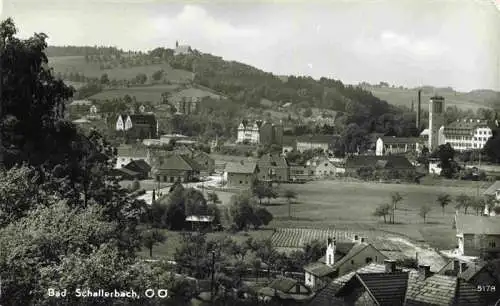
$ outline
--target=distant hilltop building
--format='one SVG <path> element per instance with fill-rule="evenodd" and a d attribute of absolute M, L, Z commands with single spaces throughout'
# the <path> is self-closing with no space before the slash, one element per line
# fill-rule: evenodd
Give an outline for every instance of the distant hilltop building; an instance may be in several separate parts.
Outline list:
<path fill-rule="evenodd" d="M 176 47 L 174 50 L 174 55 L 185 55 L 192 54 L 193 52 L 192 48 L 188 45 L 179 45 L 179 43 L 180 42 L 176 41 Z"/>
<path fill-rule="evenodd" d="M 248 122 L 247 120 L 243 120 L 238 127 L 237 136 L 237 143 L 241 143 L 260 144 L 268 145 L 275 144 L 281 146 L 283 143 L 283 125 L 281 121 L 279 124 L 274 124 L 270 122 L 259 120 L 257 120 L 253 123 Z"/>

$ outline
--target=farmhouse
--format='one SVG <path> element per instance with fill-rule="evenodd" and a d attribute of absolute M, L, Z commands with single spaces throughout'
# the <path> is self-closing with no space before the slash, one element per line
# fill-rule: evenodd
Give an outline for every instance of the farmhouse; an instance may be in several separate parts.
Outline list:
<path fill-rule="evenodd" d="M 200 104 L 203 99 L 208 98 L 219 100 L 223 98 L 222 96 L 217 94 L 210 91 L 195 87 L 189 87 L 191 88 L 186 88 L 173 93 L 168 97 L 168 102 L 175 107 L 178 113 L 187 114 L 196 114 L 199 110 Z"/>
<path fill-rule="evenodd" d="M 151 114 L 133 114 L 131 115 L 119 115 L 115 125 L 115 129 L 117 132 L 121 131 L 126 135 L 134 139 L 140 139 L 153 138 L 157 137 L 158 129 L 158 123 L 155 116 Z"/>
<path fill-rule="evenodd" d="M 151 171 L 151 166 L 143 159 L 139 159 L 137 160 L 132 160 L 127 164 L 123 167 L 123 168 L 134 172 L 138 174 L 138 179 L 146 179 L 150 177 Z"/>
<path fill-rule="evenodd" d="M 137 146 L 127 145 L 122 144 L 116 148 L 117 153 L 117 161 L 114 168 L 121 168 L 128 164 L 134 160 L 144 160 L 146 163 L 151 164 L 151 156 L 149 150 L 141 146 Z"/>
<path fill-rule="evenodd" d="M 246 120 L 243 120 L 238 127 L 237 134 L 237 143 L 246 143 L 257 144 L 270 145 L 274 144 L 279 146 L 283 145 L 283 125 L 281 121 L 279 124 L 274 124 L 268 121 L 256 120 L 253 124 Z"/>
<path fill-rule="evenodd" d="M 225 172 L 227 173 L 227 183 L 228 187 L 247 188 L 251 188 L 256 180 L 259 172 L 259 168 L 256 162 L 244 161 L 243 160 L 239 162 L 228 163 L 225 168 Z"/>
<path fill-rule="evenodd" d="M 320 149 L 326 152 L 330 150 L 331 146 L 333 146 L 339 137 L 338 135 L 311 135 L 307 136 L 301 136 L 297 137 L 296 142 L 296 150 L 300 152 L 315 149 Z"/>
<path fill-rule="evenodd" d="M 289 181 L 289 168 L 287 160 L 282 156 L 278 153 L 267 153 L 262 156 L 258 161 L 258 166 L 260 171 L 257 178 L 261 181 L 284 182 Z"/>
<path fill-rule="evenodd" d="M 315 176 L 318 177 L 322 177 L 333 176 L 337 174 L 336 172 L 337 168 L 335 164 L 325 157 L 316 157 L 306 162 L 306 165 L 309 166 L 314 169 Z"/>
<path fill-rule="evenodd" d="M 294 279 L 281 277 L 274 280 L 266 287 L 260 289 L 258 293 L 261 299 L 265 300 L 269 300 L 288 301 L 302 302 L 310 300 L 314 295 L 312 291 L 307 287 L 305 285 Z"/>
<path fill-rule="evenodd" d="M 477 291 L 477 287 L 458 277 L 435 274 L 430 271 L 430 267 L 422 265 L 417 270 L 411 269 L 400 269 L 396 267 L 396 261 L 387 260 L 382 264 L 372 263 L 347 274 L 335 279 L 316 295 L 308 306 L 330 306 L 332 300 L 345 303 L 349 305 L 377 305 L 406 306 L 431 305 L 472 305 L 476 306 L 485 305 L 486 299 L 484 295 Z"/>
<path fill-rule="evenodd" d="M 465 215 L 457 213 L 455 216 L 455 223 L 457 234 L 456 233 L 458 248 L 458 253 L 461 255 L 477 257 L 484 255 L 485 252 L 497 252 L 500 247 L 500 225 L 499 218 L 493 217 L 470 215 Z"/>
<path fill-rule="evenodd" d="M 409 152 L 417 152 L 420 148 L 420 144 L 424 145 L 419 138 L 409 138 L 388 136 L 384 136 L 378 138 L 376 142 L 376 155 L 379 156 L 397 154 L 403 154 Z"/>
<path fill-rule="evenodd" d="M 366 168 L 376 169 L 382 171 L 415 171 L 414 167 L 409 161 L 406 157 L 398 155 L 378 156 L 358 155 L 353 156 L 349 156 L 346 161 L 346 173 L 351 174 L 355 174 L 359 169 Z"/>
<path fill-rule="evenodd" d="M 199 179 L 201 168 L 201 166 L 189 157 L 185 155 L 174 154 L 169 156 L 159 156 L 157 162 L 153 165 L 153 169 L 152 171 L 156 181 L 161 182 L 189 182 L 196 181 Z"/>
<path fill-rule="evenodd" d="M 197 151 L 199 152 L 193 152 L 192 157 L 192 159 L 198 163 L 201 167 L 201 172 L 202 176 L 207 176 L 212 174 L 215 170 L 215 161 L 214 159 L 210 157 L 210 155 L 205 152 L 201 151 Z"/>
<path fill-rule="evenodd" d="M 305 273 L 305 284 L 311 288 L 315 289 L 321 287 L 326 279 L 340 276 L 360 267 L 373 262 L 382 263 L 387 257 L 366 241 L 366 238 L 355 235 L 352 242 L 338 242 L 330 237 L 327 241 L 327 246 L 326 255 L 317 262 L 308 265 L 304 267 Z"/>
<path fill-rule="evenodd" d="M 289 164 L 290 178 L 291 181 L 302 181 L 309 180 L 314 177 L 315 173 L 313 167 L 305 165 L 293 164 Z"/>

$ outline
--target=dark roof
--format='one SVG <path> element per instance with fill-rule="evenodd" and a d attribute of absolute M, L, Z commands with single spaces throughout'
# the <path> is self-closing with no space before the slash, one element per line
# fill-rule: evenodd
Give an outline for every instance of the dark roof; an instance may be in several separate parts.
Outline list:
<path fill-rule="evenodd" d="M 410 169 L 414 169 L 414 167 L 405 156 L 395 155 L 384 156 L 364 155 L 356 155 L 354 156 L 349 156 L 346 161 L 346 168 L 372 167 L 375 165 L 382 165 L 385 167 L 383 168 L 401 169 L 405 170 Z"/>
<path fill-rule="evenodd" d="M 296 137 L 294 136 L 284 135 L 282 139 L 283 145 L 288 146 L 294 146 L 296 143 Z"/>
<path fill-rule="evenodd" d="M 408 282 L 408 272 L 396 272 L 392 273 L 374 273 L 356 274 L 357 278 L 374 299 L 378 302 L 379 305 L 403 305 L 405 300 L 406 293 Z"/>
<path fill-rule="evenodd" d="M 455 296 L 457 277 L 436 274 L 425 279 L 420 279 L 419 273 L 415 271 L 410 271 L 408 282 L 408 288 L 406 296 L 406 305 L 412 306 L 421 305 L 451 305 Z"/>
<path fill-rule="evenodd" d="M 125 168 L 119 168 L 117 169 L 113 169 L 112 171 L 112 175 L 115 176 L 123 176 L 138 177 L 139 175 L 140 174 L 136 172 Z"/>
<path fill-rule="evenodd" d="M 304 267 L 304 270 L 315 276 L 320 277 L 320 278 L 331 274 L 335 272 L 337 270 L 334 268 L 329 266 L 324 263 L 320 262 L 314 262 Z"/>
<path fill-rule="evenodd" d="M 336 140 L 340 138 L 340 136 L 338 135 L 302 135 L 304 136 L 299 136 L 296 138 L 296 142 L 315 143 L 323 143 L 334 144 Z"/>
<path fill-rule="evenodd" d="M 445 134 L 460 135 L 471 135 L 473 134 L 475 129 L 481 127 L 489 127 L 489 126 L 488 122 L 484 120 L 472 119 L 466 119 L 464 120 L 458 120 L 449 124 L 449 125 L 445 126 L 444 131 Z"/>
<path fill-rule="evenodd" d="M 498 218 L 494 217 L 482 216 L 457 214 L 455 217 L 455 221 L 457 233 L 470 234 L 500 235 L 500 223 Z"/>
<path fill-rule="evenodd" d="M 168 156 L 164 159 L 162 164 L 157 165 L 157 168 L 163 170 L 174 170 L 195 171 L 199 171 L 201 167 L 193 160 L 187 156 L 174 154 L 175 155 L 172 155 Z"/>
<path fill-rule="evenodd" d="M 130 115 L 131 120 L 133 124 L 142 124 L 156 125 L 156 118 L 154 115 L 150 114 L 132 114 L 134 115 Z"/>
<path fill-rule="evenodd" d="M 495 259 L 497 260 L 491 260 L 487 262 L 473 263 L 468 265 L 467 269 L 463 272 L 460 274 L 459 279 L 460 278 L 467 281 L 471 281 L 473 277 L 474 277 L 480 272 L 485 270 L 489 273 L 493 272 L 493 274 L 498 275 L 500 275 L 500 259 Z"/>
<path fill-rule="evenodd" d="M 287 168 L 288 164 L 286 160 L 281 154 L 277 153 L 271 154 L 273 153 L 267 153 L 262 156 L 258 161 L 258 165 L 260 169 L 265 168 L 272 167 L 283 168 Z"/>
<path fill-rule="evenodd" d="M 142 171 L 147 172 L 151 171 L 151 166 L 143 159 L 139 159 L 137 160 L 133 160 L 123 167 L 124 168 L 128 168 L 129 170 L 138 169 Z"/>
<path fill-rule="evenodd" d="M 333 268 L 336 269 L 343 265 L 345 263 L 349 261 L 354 257 L 364 250 L 369 247 L 374 248 L 372 245 L 365 243 L 361 243 L 363 244 L 356 244 L 350 249 L 348 253 L 339 260 L 335 262 Z"/>
<path fill-rule="evenodd" d="M 481 294 L 483 293 L 478 292 L 477 287 L 463 280 L 459 279 L 456 281 L 458 282 L 456 290 L 455 305 L 466 305 L 475 306 L 488 305 L 485 299 L 487 295 Z"/>
<path fill-rule="evenodd" d="M 495 195 L 496 191 L 500 189 L 500 181 L 495 181 L 492 185 L 488 187 L 489 188 L 482 193 L 485 195 Z"/>
<path fill-rule="evenodd" d="M 255 173 L 255 172 L 257 168 L 257 163 L 249 161 L 243 161 L 239 162 L 235 162 L 227 163 L 225 169 L 226 173 L 237 173 L 248 174 Z"/>
<path fill-rule="evenodd" d="M 415 144 L 420 142 L 420 140 L 419 138 L 407 137 L 398 137 L 388 136 L 387 136 L 380 137 L 384 144 Z"/>
<path fill-rule="evenodd" d="M 279 278 L 272 281 L 268 286 L 270 288 L 275 289 L 282 292 L 287 293 L 292 289 L 293 289 L 298 282 L 297 280 L 289 278 L 285 278 L 283 277 L 284 278 Z"/>

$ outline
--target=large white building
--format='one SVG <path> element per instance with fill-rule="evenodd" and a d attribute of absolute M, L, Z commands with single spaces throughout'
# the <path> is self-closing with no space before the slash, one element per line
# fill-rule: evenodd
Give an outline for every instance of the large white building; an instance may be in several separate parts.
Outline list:
<path fill-rule="evenodd" d="M 241 122 L 239 126 L 238 125 L 237 138 L 237 143 L 242 143 L 247 142 L 252 144 L 256 144 L 260 143 L 260 127 L 262 123 L 263 122 L 257 121 L 252 124 L 247 122 Z"/>
<path fill-rule="evenodd" d="M 452 123 L 444 128 L 443 132 L 445 143 L 448 143 L 457 151 L 473 150 L 482 149 L 485 145 L 487 141 L 492 135 L 492 131 L 487 121 L 478 119 L 463 119 Z"/>

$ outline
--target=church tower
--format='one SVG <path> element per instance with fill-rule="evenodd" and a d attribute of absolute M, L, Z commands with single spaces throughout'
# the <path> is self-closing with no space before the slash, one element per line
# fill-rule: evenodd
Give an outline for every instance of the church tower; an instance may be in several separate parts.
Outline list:
<path fill-rule="evenodd" d="M 442 128 L 444 124 L 444 114 L 445 104 L 444 97 L 438 96 L 434 96 L 430 98 L 429 105 L 429 126 L 428 147 L 430 151 L 437 149 L 440 144 L 440 130 L 442 134 Z"/>

